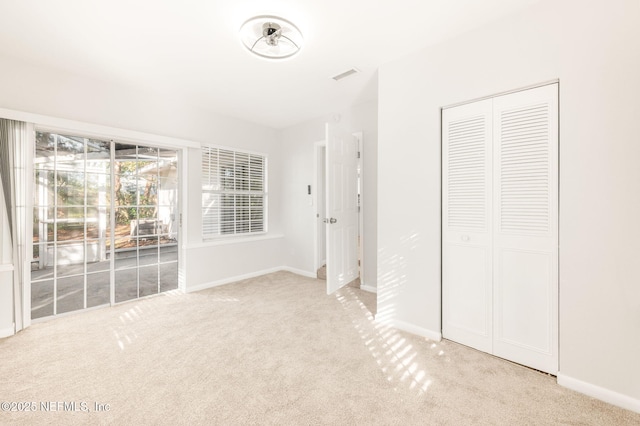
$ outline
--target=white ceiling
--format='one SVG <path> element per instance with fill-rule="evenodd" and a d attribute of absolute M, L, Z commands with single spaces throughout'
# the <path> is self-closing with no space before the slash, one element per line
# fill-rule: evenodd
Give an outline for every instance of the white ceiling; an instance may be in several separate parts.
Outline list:
<path fill-rule="evenodd" d="M 190 103 L 219 113 L 276 128 L 282 128 L 343 109 L 359 102 L 375 99 L 377 95 L 376 70 L 380 65 L 429 45 L 457 35 L 528 6 L 539 0 L 393 0 L 385 2 L 365 0 L 9 0 L 0 0 L 0 55 L 17 58 L 42 67 L 66 70 L 75 74 L 180 98 Z M 303 33 L 306 42 L 300 55 L 281 62 L 265 61 L 251 55 L 241 44 L 237 36 L 240 25 L 250 17 L 264 14 L 277 15 L 294 22 Z M 362 72 L 336 83 L 330 77 L 356 66 Z"/>

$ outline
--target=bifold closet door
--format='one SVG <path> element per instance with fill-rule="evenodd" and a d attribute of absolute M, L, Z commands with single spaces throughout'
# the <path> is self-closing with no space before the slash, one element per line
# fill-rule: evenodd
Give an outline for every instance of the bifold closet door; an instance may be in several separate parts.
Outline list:
<path fill-rule="evenodd" d="M 557 373 L 558 311 L 558 138 L 557 84 L 553 84 L 443 110 L 443 337 L 552 374 Z"/>
<path fill-rule="evenodd" d="M 558 364 L 558 162 L 558 85 L 554 84 L 494 98 L 493 105 L 494 125 L 494 169 L 493 280 L 494 354 L 527 366 L 553 374 L 557 374 Z"/>
<path fill-rule="evenodd" d="M 492 99 L 443 110 L 443 305 L 443 335 L 447 338 L 486 352 L 492 352 L 492 257 L 491 252 L 492 216 L 491 202 L 492 114 Z"/>

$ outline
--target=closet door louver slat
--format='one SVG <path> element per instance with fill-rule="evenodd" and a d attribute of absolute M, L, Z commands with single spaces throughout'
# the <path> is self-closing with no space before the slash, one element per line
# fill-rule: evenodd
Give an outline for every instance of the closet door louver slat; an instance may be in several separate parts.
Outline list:
<path fill-rule="evenodd" d="M 482 230 L 486 229 L 486 184 L 485 180 L 486 170 L 486 145 L 485 141 L 486 121 L 483 116 L 462 119 L 448 123 L 448 175 L 448 226 L 452 228 L 477 229 Z"/>
<path fill-rule="evenodd" d="M 500 133 L 501 137 L 500 156 L 500 213 L 500 229 L 504 232 L 536 232 L 547 233 L 549 229 L 549 161 L 548 151 L 549 119 L 549 109 L 547 104 L 542 104 L 500 112 Z M 521 203 L 523 198 L 527 199 L 528 203 Z"/>

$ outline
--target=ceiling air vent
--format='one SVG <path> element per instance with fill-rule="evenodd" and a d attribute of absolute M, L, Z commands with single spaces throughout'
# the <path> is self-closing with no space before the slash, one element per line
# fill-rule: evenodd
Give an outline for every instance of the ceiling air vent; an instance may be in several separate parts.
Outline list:
<path fill-rule="evenodd" d="M 336 81 L 338 81 L 345 78 L 357 73 L 360 72 L 359 70 L 355 68 L 352 68 L 348 70 L 336 75 L 332 77 L 331 78 Z"/>

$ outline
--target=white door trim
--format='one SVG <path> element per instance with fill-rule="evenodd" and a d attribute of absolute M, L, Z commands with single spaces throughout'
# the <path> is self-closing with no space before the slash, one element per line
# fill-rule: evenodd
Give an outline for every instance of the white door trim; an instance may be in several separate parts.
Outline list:
<path fill-rule="evenodd" d="M 488 99 L 492 99 L 501 96 L 536 88 L 555 84 L 559 84 L 559 79 L 555 79 L 547 81 L 522 87 L 515 89 L 497 93 L 490 95 L 477 98 L 448 105 L 441 107 L 441 111 L 442 110 L 448 109 Z"/>
<path fill-rule="evenodd" d="M 322 181 L 322 185 L 324 185 L 324 173 L 320 174 L 325 168 L 324 162 L 320 163 L 322 149 L 326 149 L 326 141 L 322 140 L 314 143 L 314 182 L 312 188 L 312 199 L 315 207 L 314 212 L 315 217 L 314 224 L 314 274 L 322 265 L 322 260 L 326 260 L 326 253 L 322 254 L 320 247 L 321 235 L 320 228 L 322 228 L 324 234 L 324 228 L 320 225 L 325 214 L 324 209 L 320 209 L 320 203 L 322 195 L 319 190 Z"/>
<path fill-rule="evenodd" d="M 359 226 L 358 224 L 359 240 L 359 274 L 361 289 L 365 284 L 365 262 L 364 249 L 365 245 L 364 226 L 364 149 L 363 132 L 359 131 L 352 134 L 357 141 L 357 147 L 359 155 L 357 164 L 359 173 L 359 201 L 358 218 Z"/>

